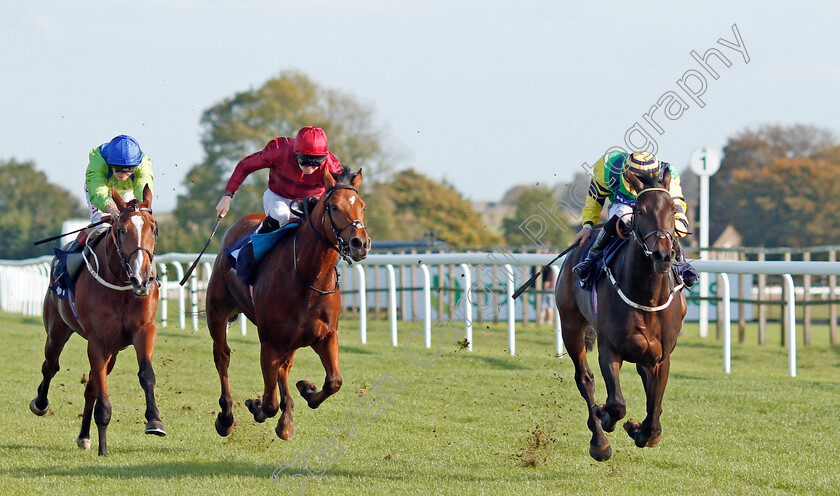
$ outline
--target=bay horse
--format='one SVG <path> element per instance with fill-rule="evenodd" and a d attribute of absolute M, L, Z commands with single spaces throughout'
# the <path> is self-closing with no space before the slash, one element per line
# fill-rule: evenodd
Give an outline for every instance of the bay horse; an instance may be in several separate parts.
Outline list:
<path fill-rule="evenodd" d="M 371 242 L 364 224 L 365 203 L 357 190 L 362 181 L 361 170 L 353 174 L 345 167 L 335 178 L 328 170 L 325 175 L 325 193 L 311 210 L 307 207 L 300 227 L 276 243 L 260 262 L 253 287 L 246 285 L 230 266 L 224 249 L 253 230 L 264 218 L 264 214 L 250 214 L 236 221 L 226 232 L 208 284 L 206 304 L 207 323 L 213 342 L 214 359 L 221 383 L 220 411 L 215 422 L 217 434 L 228 436 L 233 428 L 232 400 L 228 380 L 230 352 L 226 339 L 227 324 L 241 312 L 257 326 L 261 347 L 260 360 L 264 383 L 264 394 L 245 403 L 255 420 L 260 423 L 282 411 L 275 432 L 281 439 L 288 440 L 294 436 L 293 401 L 287 382 L 295 353 L 299 348 L 309 346 L 318 354 L 327 374 L 321 391 L 304 379 L 295 385 L 310 408 L 316 408 L 326 399 L 340 389 L 342 381 L 338 360 L 338 321 L 341 309 L 341 301 L 336 264 L 340 255 L 348 261 L 360 261 L 367 256 Z"/>
<path fill-rule="evenodd" d="M 642 381 L 646 397 L 646 416 L 643 422 L 626 421 L 624 428 L 638 447 L 656 446 L 661 438 L 661 404 L 669 373 L 670 355 L 675 346 L 686 311 L 686 300 L 672 270 L 678 241 L 674 237 L 674 217 L 676 206 L 669 192 L 670 173 L 666 172 L 660 183 L 644 184 L 634 174 L 627 178 L 632 188 L 639 192 L 635 202 L 628 241 L 614 258 L 606 277 L 601 277 L 593 288 L 597 296 L 580 288 L 572 269 L 582 258 L 584 251 L 580 246 L 565 259 L 557 281 L 555 293 L 565 346 L 574 365 L 576 384 L 588 407 L 588 426 L 592 433 L 589 453 L 595 460 L 604 461 L 610 458 L 612 450 L 604 431 L 611 432 L 627 412 L 619 381 L 619 371 L 624 361 L 634 363 Z M 596 404 L 594 393 L 594 377 L 586 359 L 586 351 L 592 348 L 597 339 L 598 359 L 607 392 L 606 404 Z"/>
<path fill-rule="evenodd" d="M 112 189 L 112 198 L 121 214 L 91 249 L 87 246 L 83 252 L 86 268 L 82 268 L 69 299 L 59 299 L 51 290 L 47 290 L 43 306 L 43 318 L 47 335 L 45 347 L 45 360 L 42 366 L 43 379 L 29 408 L 39 417 L 48 411 L 48 393 L 50 382 L 59 369 L 59 357 L 67 341 L 74 332 L 86 339 L 90 371 L 84 394 L 85 401 L 81 430 L 76 442 L 81 449 L 91 449 L 90 427 L 92 416 L 98 429 L 98 455 L 107 455 L 106 431 L 111 418 L 112 410 L 107 387 L 107 376 L 114 367 L 118 352 L 133 344 L 135 349 L 139 368 L 138 378 L 146 399 L 146 434 L 165 436 L 165 430 L 156 405 L 154 390 L 156 382 L 151 362 L 156 336 L 155 316 L 158 302 L 158 288 L 154 258 L 158 226 L 152 215 L 152 194 L 148 186 L 144 189 L 142 202 L 135 199 L 127 202 Z M 51 284 L 56 275 L 51 273 Z"/>

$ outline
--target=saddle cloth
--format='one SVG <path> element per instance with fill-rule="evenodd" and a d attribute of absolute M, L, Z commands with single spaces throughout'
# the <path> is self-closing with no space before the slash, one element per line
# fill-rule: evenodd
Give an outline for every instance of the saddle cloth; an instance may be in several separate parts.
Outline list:
<path fill-rule="evenodd" d="M 299 227 L 300 221 L 292 221 L 269 233 L 255 234 L 257 226 L 249 233 L 223 250 L 231 266 L 242 280 L 250 286 L 254 284 L 257 273 L 257 267 L 262 259 L 275 244 L 287 234 Z"/>

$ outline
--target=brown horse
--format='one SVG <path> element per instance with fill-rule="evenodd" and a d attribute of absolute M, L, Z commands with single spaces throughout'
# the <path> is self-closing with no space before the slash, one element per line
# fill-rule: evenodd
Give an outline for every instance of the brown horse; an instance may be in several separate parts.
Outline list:
<path fill-rule="evenodd" d="M 214 425 L 220 436 L 228 436 L 233 426 L 232 401 L 228 381 L 230 350 L 226 341 L 227 323 L 241 312 L 257 325 L 261 346 L 261 365 L 264 382 L 264 394 L 259 398 L 247 400 L 246 405 L 257 422 L 263 422 L 283 410 L 275 431 L 280 438 L 287 440 L 294 436 L 294 427 L 292 415 L 293 403 L 287 380 L 295 352 L 299 348 L 309 346 L 318 354 L 327 373 L 321 392 L 313 383 L 302 380 L 295 385 L 310 408 L 316 408 L 327 398 L 338 391 L 342 384 L 338 361 L 338 340 L 337 331 L 341 302 L 336 265 L 339 256 L 356 261 L 366 258 L 371 242 L 364 224 L 365 204 L 357 190 L 362 181 L 361 171 L 351 175 L 346 167 L 337 178 L 326 172 L 326 192 L 310 212 L 307 207 L 302 225 L 273 246 L 261 262 L 253 287 L 247 286 L 231 268 L 223 249 L 249 233 L 265 217 L 261 214 L 252 214 L 236 221 L 226 233 L 208 285 L 206 306 L 208 327 L 214 343 L 214 358 L 221 382 L 220 411 Z"/>
<path fill-rule="evenodd" d="M 571 269 L 581 259 L 583 250 L 578 248 L 567 257 L 557 281 L 556 299 L 560 316 L 564 343 L 575 368 L 575 382 L 588 407 L 588 427 L 592 432 L 590 455 L 598 461 L 608 460 L 613 452 L 604 431 L 613 432 L 616 423 L 626 415 L 626 404 L 619 384 L 619 372 L 623 361 L 634 362 L 642 380 L 647 400 L 646 417 L 642 423 L 629 421 L 624 424 L 625 429 L 638 447 L 655 446 L 661 439 L 661 404 L 669 373 L 670 355 L 675 346 L 686 311 L 685 298 L 671 271 L 677 242 L 673 236 L 675 205 L 668 191 L 671 175 L 667 173 L 660 184 L 643 184 L 634 176 L 628 178 L 634 190 L 638 191 L 631 228 L 630 240 L 610 265 L 615 275 L 608 274 L 596 283 L 597 303 L 593 304 L 592 292 L 581 290 Z M 599 364 L 607 389 L 606 404 L 596 404 L 594 396 L 594 376 L 587 363 L 586 350 L 592 348 L 597 336 Z"/>
<path fill-rule="evenodd" d="M 141 203 L 134 199 L 127 203 L 113 190 L 112 198 L 120 212 L 119 217 L 92 250 L 86 247 L 83 253 L 87 270 L 82 269 L 70 300 L 61 300 L 49 289 L 44 299 L 43 318 L 47 334 L 44 362 L 42 368 L 43 379 L 38 389 L 37 397 L 30 402 L 30 409 L 37 415 L 44 415 L 49 407 L 48 394 L 50 382 L 59 369 L 59 356 L 74 331 L 88 341 L 87 352 L 91 368 L 84 394 L 85 402 L 81 431 L 76 442 L 80 448 L 91 449 L 90 431 L 91 417 L 95 420 L 99 437 L 99 455 L 107 455 L 106 432 L 112 411 L 107 388 L 107 376 L 113 369 L 118 352 L 134 344 L 139 366 L 139 380 L 146 397 L 146 434 L 166 435 L 154 398 L 155 378 L 151 363 L 156 334 L 155 315 L 158 302 L 158 289 L 154 259 L 154 252 L 158 229 L 151 210 L 152 193 L 146 186 Z"/>

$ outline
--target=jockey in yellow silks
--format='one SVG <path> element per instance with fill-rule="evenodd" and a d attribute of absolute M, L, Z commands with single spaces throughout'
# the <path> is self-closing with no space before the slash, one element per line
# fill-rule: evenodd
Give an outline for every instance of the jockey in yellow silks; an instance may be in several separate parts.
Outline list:
<path fill-rule="evenodd" d="M 628 226 L 632 220 L 633 206 L 638 192 L 633 190 L 625 177 L 626 174 L 633 174 L 645 180 L 661 180 L 666 170 L 670 171 L 671 177 L 669 191 L 676 205 L 675 222 L 675 237 L 682 238 L 689 232 L 689 224 L 686 215 L 686 204 L 682 194 L 679 172 L 669 164 L 661 161 L 653 154 L 646 152 L 625 153 L 613 152 L 604 156 L 594 165 L 593 174 L 582 213 L 583 227 L 576 235 L 574 241 L 579 242 L 581 246 L 587 242 L 595 225 L 599 220 L 606 199 L 610 200 L 607 222 L 599 233 L 585 260 L 576 265 L 573 270 L 582 281 L 588 277 L 595 261 L 617 234 L 616 226 L 619 220 Z M 675 249 L 679 250 L 678 242 Z"/>

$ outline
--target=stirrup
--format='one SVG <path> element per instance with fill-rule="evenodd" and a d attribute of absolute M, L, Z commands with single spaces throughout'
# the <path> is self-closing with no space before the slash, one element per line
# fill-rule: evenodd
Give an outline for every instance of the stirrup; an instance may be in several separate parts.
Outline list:
<path fill-rule="evenodd" d="M 584 283 L 591 273 L 594 260 L 586 259 L 573 267 L 572 270 L 580 281 Z"/>

